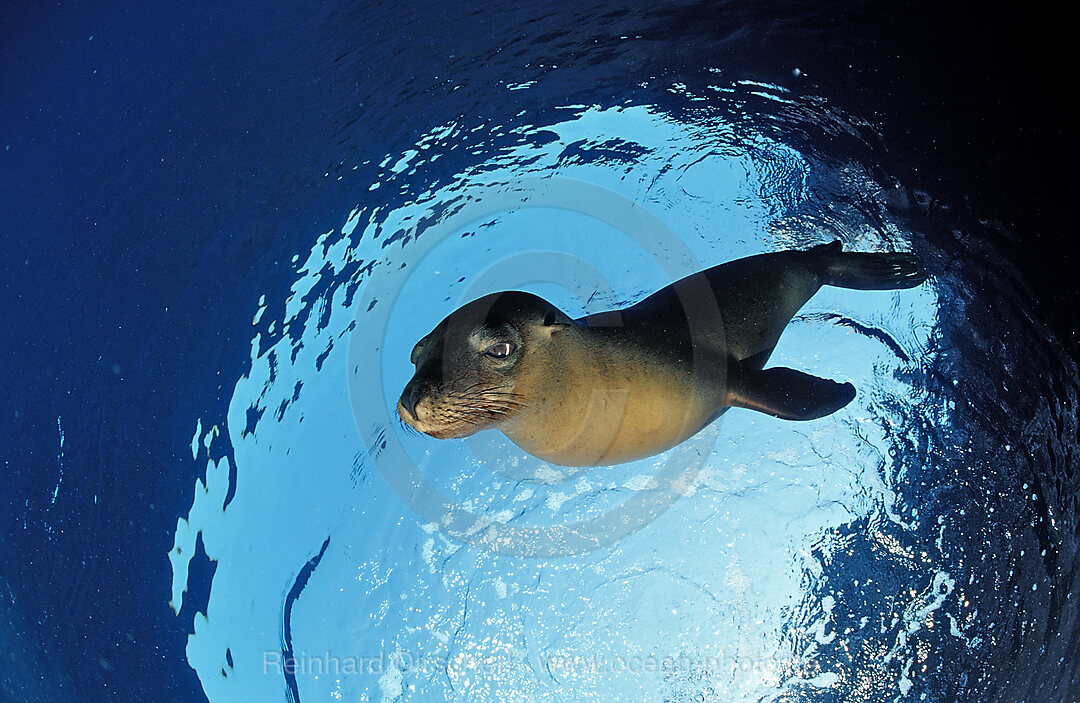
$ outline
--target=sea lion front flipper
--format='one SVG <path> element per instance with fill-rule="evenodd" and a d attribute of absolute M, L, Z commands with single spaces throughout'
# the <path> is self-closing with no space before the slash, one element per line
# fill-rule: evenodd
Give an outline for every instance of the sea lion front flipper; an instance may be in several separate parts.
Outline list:
<path fill-rule="evenodd" d="M 760 371 L 746 368 L 734 364 L 729 368 L 726 405 L 756 410 L 782 419 L 797 420 L 811 420 L 826 416 L 847 405 L 855 397 L 855 387 L 849 383 L 839 383 L 784 367 L 776 367 Z"/>

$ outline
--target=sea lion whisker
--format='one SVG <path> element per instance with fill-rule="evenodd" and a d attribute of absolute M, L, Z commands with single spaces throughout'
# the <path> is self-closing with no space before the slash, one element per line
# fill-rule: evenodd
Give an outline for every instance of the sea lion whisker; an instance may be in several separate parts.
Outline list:
<path fill-rule="evenodd" d="M 497 405 L 502 401 L 490 401 L 480 398 L 464 398 L 452 396 L 447 399 L 449 402 L 448 407 L 456 409 L 467 408 L 477 408 L 484 407 L 488 405 Z"/>
<path fill-rule="evenodd" d="M 523 396 L 518 394 L 506 393 L 484 393 L 480 394 L 476 394 L 461 398 L 464 403 L 477 403 L 482 405 L 521 402 Z"/>
<path fill-rule="evenodd" d="M 470 395 L 469 397 L 480 398 L 490 398 L 494 399 L 509 398 L 520 398 L 525 397 L 520 394 L 508 391 L 486 391 Z"/>
<path fill-rule="evenodd" d="M 500 386 L 490 386 L 483 382 L 478 382 L 461 389 L 454 389 L 453 393 L 460 395 L 470 395 L 478 393 L 501 392 L 505 389 L 510 388 L 509 384 L 505 384 Z"/>
<path fill-rule="evenodd" d="M 510 412 L 510 408 L 491 405 L 487 405 L 474 408 L 474 412 L 482 414 L 488 414 L 492 413 L 503 414 L 507 414 Z"/>
<path fill-rule="evenodd" d="M 404 429 L 407 434 L 413 434 L 417 436 L 422 436 L 422 433 L 415 428 L 410 425 L 398 414 L 397 420 L 399 425 Z"/>
<path fill-rule="evenodd" d="M 504 391 L 496 389 L 482 389 L 466 392 L 455 392 L 453 396 L 468 399 L 494 398 L 509 397 L 520 397 L 520 395 L 511 391 Z"/>
<path fill-rule="evenodd" d="M 502 409 L 485 407 L 459 406 L 455 406 L 453 409 L 447 410 L 447 414 L 459 419 L 466 419 L 470 418 L 477 419 L 489 419 L 490 413 L 500 413 L 505 414 L 506 410 Z"/>
<path fill-rule="evenodd" d="M 474 407 L 488 407 L 511 406 L 523 402 L 516 398 L 509 396 L 475 396 L 465 399 L 461 399 L 463 405 Z"/>
<path fill-rule="evenodd" d="M 503 401 L 511 407 L 518 408 L 526 408 L 550 417 L 550 413 L 547 412 L 536 406 L 517 400 L 507 399 Z"/>
<path fill-rule="evenodd" d="M 445 418 L 458 419 L 465 419 L 476 416 L 476 412 L 469 408 L 456 407 L 452 408 L 447 408 L 441 412 L 441 416 Z"/>

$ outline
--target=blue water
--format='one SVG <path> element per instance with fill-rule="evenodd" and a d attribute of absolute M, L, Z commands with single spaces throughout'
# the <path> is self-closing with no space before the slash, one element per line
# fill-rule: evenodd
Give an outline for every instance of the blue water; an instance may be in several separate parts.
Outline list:
<path fill-rule="evenodd" d="M 1029 24 L 904 8 L 718 4 L 410 7 L 227 7 L 204 11 L 25 4 L 4 11 L 0 207 L 4 232 L 5 529 L 0 532 L 2 700 L 1073 701 L 1077 690 L 1076 292 L 1065 238 L 1060 122 L 1041 99 L 1058 84 L 1050 49 L 1019 51 L 1008 37 Z M 932 274 L 926 285 L 903 292 L 821 291 L 788 328 L 772 362 L 855 383 L 860 396 L 844 411 L 812 423 L 788 423 L 734 409 L 693 440 L 659 457 L 616 467 L 570 470 L 543 465 L 492 432 L 446 443 L 404 432 L 392 415 L 414 341 L 461 303 L 495 289 L 533 289 L 574 315 L 631 303 L 682 274 L 750 254 L 837 239 L 856 249 L 916 251 Z"/>

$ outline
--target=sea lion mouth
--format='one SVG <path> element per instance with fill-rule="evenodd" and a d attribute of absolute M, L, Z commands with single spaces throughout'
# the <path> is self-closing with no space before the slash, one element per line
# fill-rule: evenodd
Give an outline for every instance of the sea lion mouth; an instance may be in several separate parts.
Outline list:
<path fill-rule="evenodd" d="M 406 405 L 406 394 L 397 402 L 397 412 L 404 423 L 418 431 L 438 439 L 455 439 L 469 436 L 481 430 L 494 427 L 513 416 L 524 406 L 519 395 L 503 387 L 490 387 L 477 384 L 466 389 L 425 394 Z"/>

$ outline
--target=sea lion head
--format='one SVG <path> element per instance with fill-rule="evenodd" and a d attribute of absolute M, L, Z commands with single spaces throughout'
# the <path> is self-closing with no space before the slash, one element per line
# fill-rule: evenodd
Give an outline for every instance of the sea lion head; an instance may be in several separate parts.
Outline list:
<path fill-rule="evenodd" d="M 417 370 L 400 397 L 397 407 L 399 415 L 406 424 L 433 437 L 441 439 L 465 437 L 484 429 L 496 427 L 531 407 L 525 397 L 539 369 L 550 365 L 551 355 L 545 352 L 555 334 L 573 325 L 569 317 L 540 297 L 519 290 L 488 295 L 463 306 L 448 316 L 412 348 L 411 360 Z"/>

